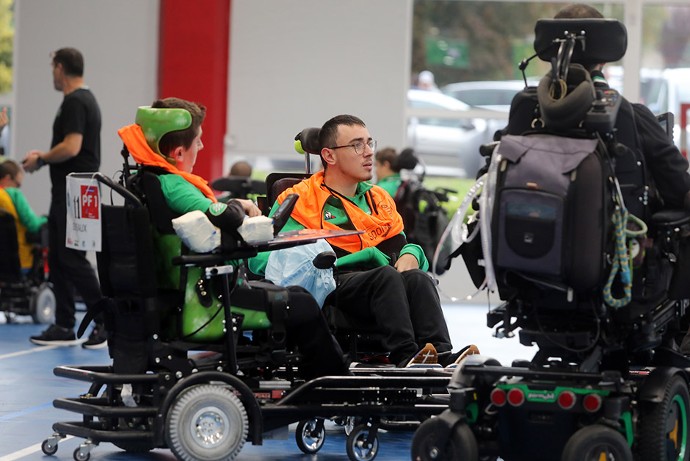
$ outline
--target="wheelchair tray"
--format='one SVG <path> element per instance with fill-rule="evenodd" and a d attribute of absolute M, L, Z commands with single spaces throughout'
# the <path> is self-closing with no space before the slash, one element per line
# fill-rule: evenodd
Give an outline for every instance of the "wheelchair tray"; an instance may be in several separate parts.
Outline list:
<path fill-rule="evenodd" d="M 288 231 L 280 233 L 272 239 L 265 242 L 255 242 L 256 246 L 269 245 L 267 246 L 278 245 L 285 243 L 295 243 L 309 241 L 315 241 L 324 238 L 331 238 L 364 233 L 364 231 L 358 230 L 342 230 L 320 229 L 302 229 L 300 230 Z"/>

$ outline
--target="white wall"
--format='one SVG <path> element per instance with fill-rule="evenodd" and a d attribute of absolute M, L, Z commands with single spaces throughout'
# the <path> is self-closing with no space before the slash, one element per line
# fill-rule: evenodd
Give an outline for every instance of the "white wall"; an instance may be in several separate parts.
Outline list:
<path fill-rule="evenodd" d="M 380 144 L 401 148 L 405 138 L 405 94 L 409 84 L 412 8 L 412 0 L 284 0 L 232 0 L 226 151 L 226 158 L 284 155 L 295 159 L 292 141 L 297 132 L 308 126 L 319 126 L 329 118 L 340 113 L 351 113 L 361 117 Z M 63 95 L 53 89 L 49 53 L 62 46 L 74 46 L 85 55 L 85 80 L 98 99 L 103 115 L 101 172 L 111 175 L 121 166 L 120 141 L 116 133 L 118 128 L 133 121 L 136 106 L 150 104 L 157 94 L 158 0 L 22 0 L 16 2 L 16 29 L 14 53 L 14 97 L 10 156 L 20 160 L 29 149 L 48 149 L 51 142 L 52 122 Z M 50 195 L 48 168 L 26 176 L 23 189 L 37 213 L 47 213 Z"/>
<path fill-rule="evenodd" d="M 258 155 L 274 155 L 296 156 L 292 144 L 295 134 L 305 127 L 319 126 L 336 114 L 349 113 L 361 117 L 380 146 L 403 147 L 406 125 L 405 114 L 406 96 L 410 75 L 412 0 L 290 0 L 278 2 L 274 0 L 233 0 L 231 15 L 228 106 L 228 128 L 226 138 L 226 165 L 239 157 L 253 158 Z"/>
<path fill-rule="evenodd" d="M 23 0 L 15 2 L 14 90 L 11 157 L 21 160 L 29 149 L 47 150 L 50 146 L 53 120 L 63 95 L 53 89 L 49 52 L 65 46 L 75 47 L 85 55 L 85 82 L 95 94 L 102 112 L 101 152 L 102 156 L 101 171 L 111 176 L 121 165 L 120 151 L 122 144 L 117 135 L 117 129 L 133 121 L 137 106 L 150 104 L 157 94 L 157 69 L 159 0 Z M 34 174 L 27 174 L 22 188 L 37 213 L 47 213 L 50 199 L 50 181 L 47 167 Z"/>

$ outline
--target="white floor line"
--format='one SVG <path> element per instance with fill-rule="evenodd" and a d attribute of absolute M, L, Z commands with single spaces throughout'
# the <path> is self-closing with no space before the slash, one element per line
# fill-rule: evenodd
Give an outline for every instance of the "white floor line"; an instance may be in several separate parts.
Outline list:
<path fill-rule="evenodd" d="M 22 458 L 27 456 L 38 452 L 42 452 L 41 446 L 42 442 L 34 445 L 30 446 L 10 454 L 0 457 L 0 461 L 15 461 Z M 60 443 L 70 439 L 75 436 L 67 436 L 61 440 L 60 438 Z"/>
<path fill-rule="evenodd" d="M 55 349 L 63 346 L 55 345 L 47 346 L 34 347 L 30 349 L 0 355 L 0 360 L 9 358 L 13 358 L 19 356 L 26 355 L 38 352 L 42 352 L 50 350 Z M 2 458 L 0 458 L 0 461 L 2 461 Z"/>

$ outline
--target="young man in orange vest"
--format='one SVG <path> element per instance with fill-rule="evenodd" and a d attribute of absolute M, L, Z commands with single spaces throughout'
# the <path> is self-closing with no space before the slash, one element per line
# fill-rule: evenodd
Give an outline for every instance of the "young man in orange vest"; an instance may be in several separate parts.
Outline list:
<path fill-rule="evenodd" d="M 470 353 L 478 353 L 476 346 L 469 346 L 454 354 L 437 291 L 431 277 L 426 273 L 428 262 L 420 246 L 407 243 L 403 230 L 403 224 L 392 197 L 383 189 L 367 182 L 373 177 L 375 143 L 363 121 L 353 115 L 339 115 L 326 122 L 319 132 L 320 153 L 324 169 L 282 193 L 271 211 L 272 214 L 288 194 L 297 193 L 300 197 L 283 231 L 301 228 L 363 230 L 365 233 L 327 239 L 338 257 L 338 287 L 326 300 L 326 304 L 333 304 L 337 301 L 337 308 L 358 318 L 369 319 L 375 323 L 383 334 L 382 346 L 389 352 L 391 362 L 399 366 L 406 366 L 412 363 L 440 363 L 447 366 Z M 257 274 L 263 274 L 268 260 L 268 254 L 261 254 L 250 261 L 250 269 Z"/>

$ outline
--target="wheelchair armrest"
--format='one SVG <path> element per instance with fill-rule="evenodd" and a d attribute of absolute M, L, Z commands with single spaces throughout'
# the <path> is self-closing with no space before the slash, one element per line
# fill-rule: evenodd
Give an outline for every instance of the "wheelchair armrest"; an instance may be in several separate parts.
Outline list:
<path fill-rule="evenodd" d="M 28 243 L 36 245 L 40 247 L 48 247 L 48 228 L 47 223 L 41 226 L 36 232 L 26 232 L 26 238 Z"/>
<path fill-rule="evenodd" d="M 658 212 L 652 215 L 651 220 L 651 224 L 655 227 L 659 228 L 670 227 L 675 227 L 690 223 L 690 210 L 678 209 L 673 209 L 671 210 L 666 210 Z"/>

